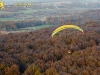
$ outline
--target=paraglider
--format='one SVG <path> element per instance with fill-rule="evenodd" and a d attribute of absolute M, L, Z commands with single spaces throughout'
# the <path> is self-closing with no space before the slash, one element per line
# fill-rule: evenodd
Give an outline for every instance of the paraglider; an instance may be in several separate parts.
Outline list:
<path fill-rule="evenodd" d="M 84 33 L 83 29 L 82 29 L 79 27 L 75 25 L 65 25 L 61 26 L 54 30 L 52 34 L 51 33 L 51 37 L 52 37 L 57 33 L 62 30 L 69 28 L 75 29 L 81 31 L 83 33 Z"/>
<path fill-rule="evenodd" d="M 4 9 L 4 5 L 2 1 L 3 0 L 0 0 L 0 9 Z"/>
<path fill-rule="evenodd" d="M 68 50 L 68 54 L 71 54 L 72 53 L 71 50 Z"/>

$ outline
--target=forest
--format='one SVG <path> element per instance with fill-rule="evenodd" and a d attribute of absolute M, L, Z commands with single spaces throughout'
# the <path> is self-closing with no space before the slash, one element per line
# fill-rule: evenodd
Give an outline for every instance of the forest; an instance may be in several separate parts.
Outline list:
<path fill-rule="evenodd" d="M 53 26 L 49 28 L 46 28 L 30 32 L 17 33 L 1 34 L 0 37 L 0 75 L 100 75 L 100 34 L 100 24 L 97 25 L 95 22 L 91 21 L 90 20 L 90 25 L 92 26 L 80 26 L 84 31 L 86 33 L 82 34 L 81 32 L 74 30 L 69 30 L 69 29 L 61 31 L 52 38 L 49 36 L 51 35 L 53 31 L 57 26 Z M 99 30 L 95 29 L 98 28 L 99 28 Z M 93 29 L 90 28 L 92 27 Z"/>
<path fill-rule="evenodd" d="M 12 21 L 8 21 L 0 22 L 0 30 L 3 30 L 5 27 L 6 31 L 10 31 L 13 30 L 13 31 L 17 30 L 21 28 L 30 27 L 38 26 L 45 25 L 45 22 L 40 20 L 27 20 L 23 21 L 16 21 L 18 22 Z"/>

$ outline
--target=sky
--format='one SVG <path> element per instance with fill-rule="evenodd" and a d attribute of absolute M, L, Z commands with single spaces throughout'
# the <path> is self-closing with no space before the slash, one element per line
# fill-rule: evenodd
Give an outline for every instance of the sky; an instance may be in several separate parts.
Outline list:
<path fill-rule="evenodd" d="M 47 1 L 45 2 L 56 1 L 100 1 L 98 0 L 1 0 L 4 1 L 25 1 L 38 2 L 44 2 Z"/>

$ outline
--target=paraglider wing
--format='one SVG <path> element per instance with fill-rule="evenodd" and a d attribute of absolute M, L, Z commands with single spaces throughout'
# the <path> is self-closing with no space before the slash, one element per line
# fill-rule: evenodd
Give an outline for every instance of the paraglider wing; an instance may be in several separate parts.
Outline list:
<path fill-rule="evenodd" d="M 4 9 L 4 5 L 2 1 L 0 1 L 0 9 Z"/>
<path fill-rule="evenodd" d="M 84 33 L 82 29 L 80 27 L 73 25 L 65 25 L 61 26 L 54 30 L 51 36 L 52 37 L 57 33 L 62 30 L 69 28 L 77 29 L 78 30 Z"/>

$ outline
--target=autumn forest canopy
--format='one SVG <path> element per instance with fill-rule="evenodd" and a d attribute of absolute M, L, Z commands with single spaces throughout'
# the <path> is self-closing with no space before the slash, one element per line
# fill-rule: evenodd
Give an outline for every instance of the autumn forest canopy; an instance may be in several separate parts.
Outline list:
<path fill-rule="evenodd" d="M 4 34 L 0 35 L 0 74 L 3 75 L 15 75 L 13 74 L 21 75 L 19 74 L 26 75 L 67 75 L 86 75 L 84 74 L 91 75 L 95 75 L 95 74 L 99 75 L 100 73 L 100 34 L 98 31 L 92 30 L 91 30 L 87 27 L 85 28 L 88 28 L 86 31 L 84 27 L 85 34 L 84 35 L 78 31 L 66 30 L 59 32 L 54 38 L 50 38 L 50 36 L 55 27 L 50 27 L 52 28 L 45 28 L 40 30 L 32 31 L 34 32 L 18 33 L 11 33 L 3 35 Z M 71 51 L 71 54 L 68 53 L 68 51 Z M 95 26 L 94 28 L 96 28 Z"/>

